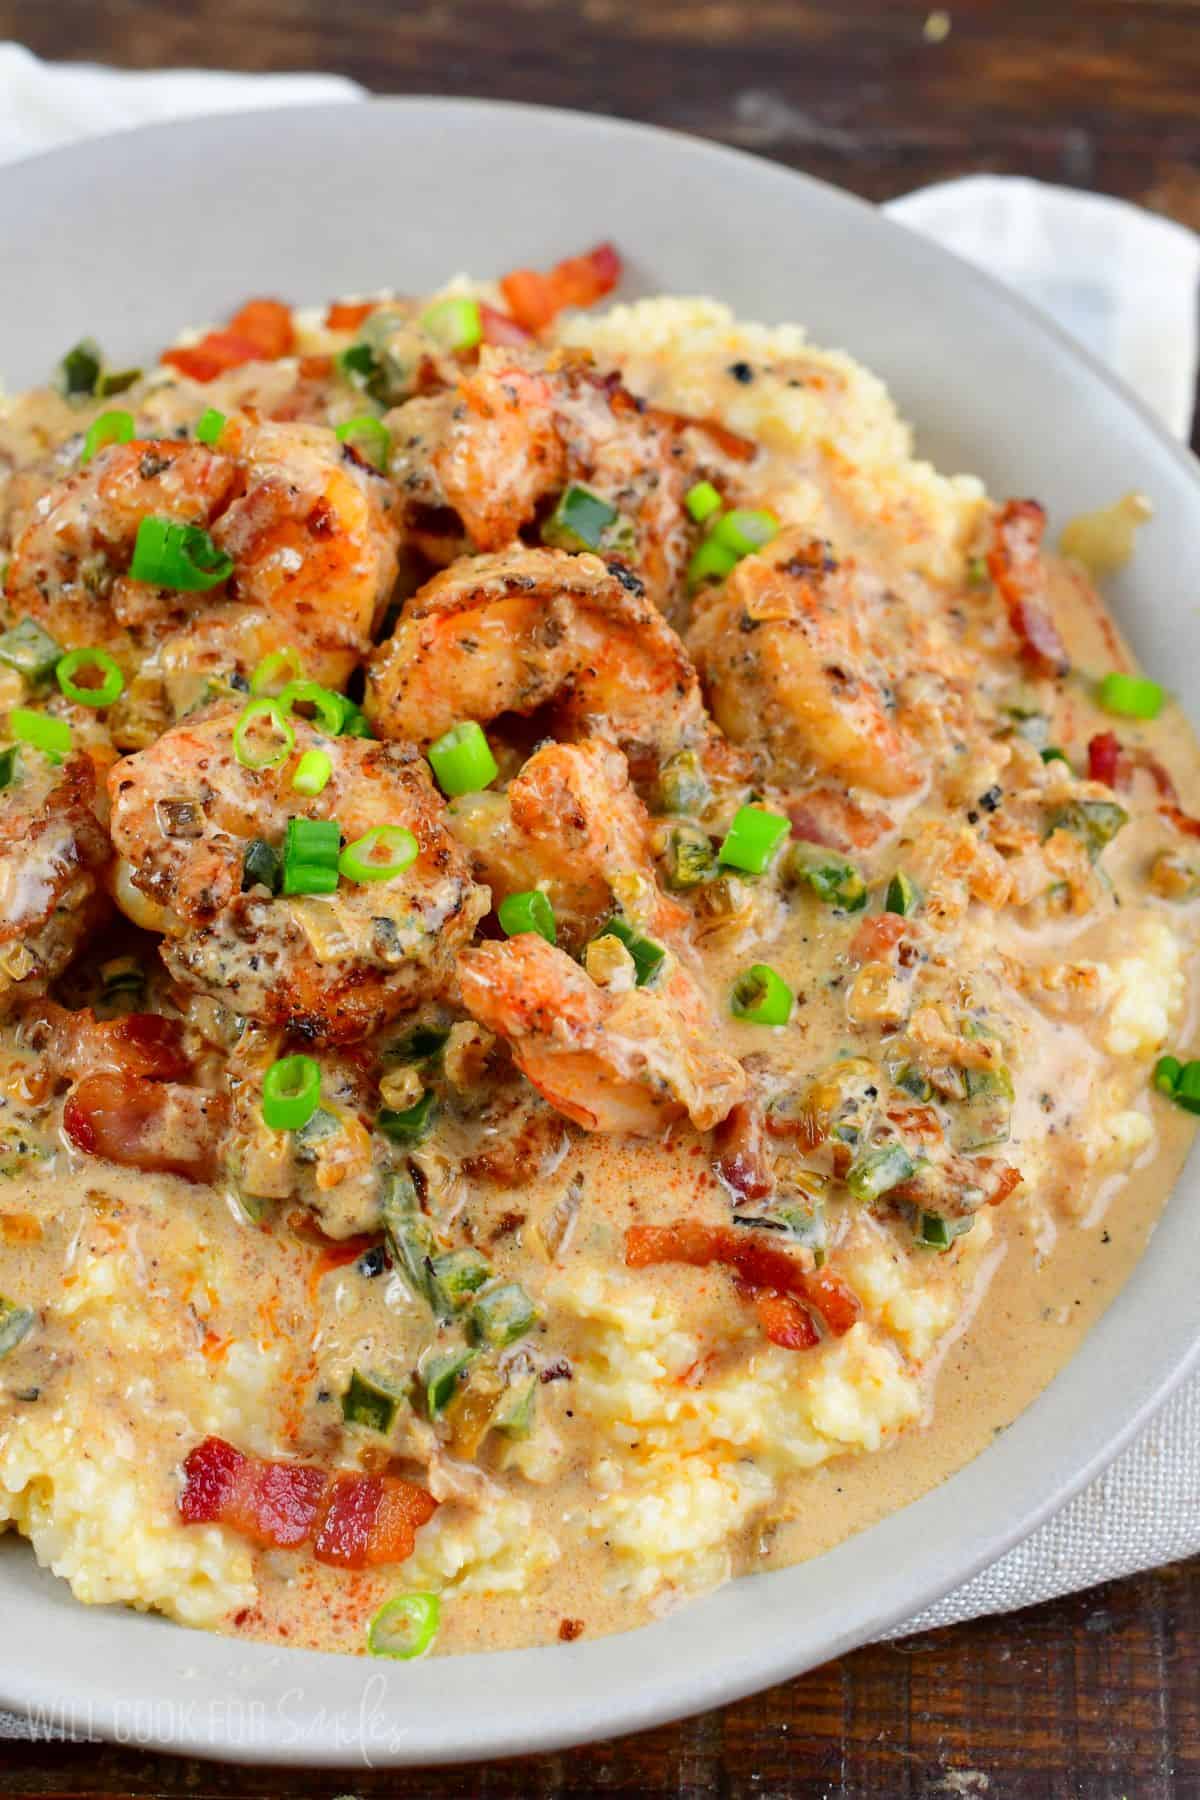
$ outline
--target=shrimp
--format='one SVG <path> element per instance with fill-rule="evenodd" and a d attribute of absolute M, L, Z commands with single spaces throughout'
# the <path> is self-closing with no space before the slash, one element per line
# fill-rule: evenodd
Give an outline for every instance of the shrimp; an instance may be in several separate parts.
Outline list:
<path fill-rule="evenodd" d="M 763 743 L 773 775 L 783 783 L 802 783 L 816 774 L 892 798 L 914 792 L 924 781 L 914 746 L 889 711 L 882 670 L 873 665 L 868 639 L 872 593 L 862 571 L 849 562 L 837 563 L 824 546 L 793 529 L 780 534 L 763 554 L 746 557 L 699 607 L 689 640 L 719 725 L 736 744 Z"/>
<path fill-rule="evenodd" d="M 685 1113 L 701 1131 L 716 1125 L 747 1095 L 748 1081 L 740 1063 L 715 1043 L 713 1021 L 699 987 L 682 964 L 674 961 L 655 987 L 619 990 L 600 986 L 565 953 L 532 932 L 502 942 L 486 942 L 459 953 L 458 974 L 464 1004 L 479 1022 L 507 1040 L 519 1069 L 553 1107 L 587 1131 L 651 1134 Z"/>
<path fill-rule="evenodd" d="M 277 767 L 255 770 L 240 764 L 232 746 L 238 711 L 222 706 L 172 729 L 149 748 L 123 760 L 109 775 L 113 841 L 121 860 L 115 885 L 120 905 L 135 921 L 166 932 L 160 950 L 170 974 L 186 988 L 213 995 L 243 1015 L 311 1038 L 342 1042 L 363 1037 L 424 996 L 441 991 L 453 974 L 454 956 L 488 906 L 487 892 L 471 880 L 463 853 L 445 828 L 443 807 L 420 756 L 409 744 L 322 737 L 300 717 L 293 720 L 294 751 Z M 263 883 L 248 885 L 244 869 L 246 849 L 255 838 L 279 849 L 291 818 L 337 820 L 344 839 L 354 841 L 377 826 L 401 827 L 413 833 L 419 850 L 413 862 L 389 879 L 359 883 L 344 878 L 332 894 L 277 896 Z M 319 747 L 330 759 L 331 775 L 319 796 L 303 797 L 290 784 L 300 754 Z"/>
<path fill-rule="evenodd" d="M 234 421 L 226 426 L 219 449 L 173 440 L 146 440 L 108 447 L 46 492 L 16 535 L 4 591 L 10 613 L 34 618 L 64 647 L 105 646 L 128 670 L 174 636 L 176 666 L 185 665 L 216 636 L 224 644 L 224 667 L 245 674 L 245 645 L 256 652 L 264 624 L 298 648 L 312 677 L 339 686 L 369 645 L 396 578 L 398 529 L 390 515 L 389 484 L 320 425 Z M 151 515 L 201 527 L 234 562 L 231 578 L 202 597 L 135 581 L 128 572 L 140 524 Z"/>
<path fill-rule="evenodd" d="M 97 767 L 90 756 L 77 752 L 58 768 L 40 754 L 21 750 L 14 760 L 14 777 L 0 795 L 0 1009 L 21 997 L 38 994 L 67 967 L 84 940 L 110 909 L 102 878 L 113 853 L 97 812 Z"/>
<path fill-rule="evenodd" d="M 555 736 L 605 735 L 622 747 L 638 778 L 653 773 L 662 759 L 682 745 L 711 735 L 696 673 L 680 640 L 644 597 L 637 579 L 592 555 L 516 547 L 493 555 L 463 559 L 434 578 L 406 602 L 392 637 L 379 646 L 370 660 L 364 709 L 384 736 L 429 741 L 463 718 L 487 722 L 504 712 L 527 714 L 551 704 Z"/>

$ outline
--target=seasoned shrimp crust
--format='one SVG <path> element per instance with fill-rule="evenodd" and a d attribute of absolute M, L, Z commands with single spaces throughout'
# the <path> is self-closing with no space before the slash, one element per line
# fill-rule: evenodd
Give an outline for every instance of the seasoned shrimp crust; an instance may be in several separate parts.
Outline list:
<path fill-rule="evenodd" d="M 59 975 L 110 907 L 101 879 L 113 852 L 97 814 L 97 779 L 95 766 L 88 754 L 74 754 L 60 768 L 34 753 L 19 755 L 13 779 L 0 796 L 0 1010 L 19 997 L 40 993 L 48 981 Z"/>
<path fill-rule="evenodd" d="M 118 895 L 135 922 L 152 923 L 166 933 L 161 948 L 166 967 L 183 986 L 212 994 L 244 1015 L 315 1040 L 350 1041 L 363 1037 L 422 998 L 440 993 L 452 977 L 455 955 L 488 907 L 488 891 L 472 881 L 465 857 L 444 824 L 444 808 L 418 752 L 408 744 L 324 737 L 300 718 L 294 719 L 295 749 L 281 766 L 257 770 L 243 766 L 233 750 L 238 711 L 223 708 L 170 730 L 153 747 L 125 759 L 110 775 L 113 842 L 122 861 Z M 246 885 L 245 850 L 255 838 L 282 851 L 289 819 L 337 820 L 344 841 L 354 841 L 377 826 L 404 827 L 417 839 L 416 860 L 389 879 L 358 883 L 343 878 L 331 894 L 276 895 L 260 883 Z M 304 797 L 291 787 L 297 760 L 309 749 L 321 749 L 331 762 L 330 778 L 319 795 Z"/>

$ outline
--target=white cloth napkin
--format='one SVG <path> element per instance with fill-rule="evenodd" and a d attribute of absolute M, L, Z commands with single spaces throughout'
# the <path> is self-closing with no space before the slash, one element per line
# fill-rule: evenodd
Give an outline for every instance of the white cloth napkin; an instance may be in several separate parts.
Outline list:
<path fill-rule="evenodd" d="M 891 203 L 885 210 L 1008 282 L 1048 312 L 1128 381 L 1177 436 L 1187 438 L 1195 400 L 1200 239 L 1192 232 L 1119 201 L 1015 178 L 983 176 L 937 185 Z M 1142 1436 L 1092 1486 L 1017 1549 L 891 1635 L 896 1636 L 987 1613 L 1006 1611 L 1200 1552 L 1200 1383 L 1199 1376 L 1177 1393 Z M 91 66 L 42 64 L 19 44 L 0 44 L 0 162 L 119 128 L 198 114 L 362 96 L 363 89 L 344 78 L 300 75 L 251 76 L 204 71 L 129 74 Z M 29 1736 L 26 1721 L 0 1713 L 0 1738 Z"/>

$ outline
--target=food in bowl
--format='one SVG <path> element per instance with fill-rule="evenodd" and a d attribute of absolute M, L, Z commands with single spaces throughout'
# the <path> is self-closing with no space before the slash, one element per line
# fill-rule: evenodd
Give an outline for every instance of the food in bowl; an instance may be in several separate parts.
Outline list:
<path fill-rule="evenodd" d="M 1200 856 L 1195 743 L 1161 687 L 1137 671 L 1081 563 L 1049 552 L 1042 509 L 922 464 L 879 381 L 791 327 L 740 326 L 714 302 L 660 298 L 585 316 L 617 284 L 619 259 L 611 249 L 428 297 L 344 299 L 315 314 L 259 299 L 139 372 L 112 370 L 86 341 L 65 358 L 55 386 L 13 398 L 0 413 L 0 542 L 4 543 L 0 1115 L 0 1513 L 84 1602 L 119 1602 L 246 1638 L 394 1657 L 577 1637 L 631 1626 L 735 1574 L 811 1555 L 959 1467 L 1052 1375 L 1128 1273 L 1178 1170 L 1200 1099 L 1200 1064 L 1190 1061 Z"/>

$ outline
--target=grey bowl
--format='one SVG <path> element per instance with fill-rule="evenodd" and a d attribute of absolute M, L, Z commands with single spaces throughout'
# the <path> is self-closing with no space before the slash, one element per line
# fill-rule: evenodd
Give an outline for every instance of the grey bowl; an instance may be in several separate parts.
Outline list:
<path fill-rule="evenodd" d="M 239 298 L 266 290 L 304 301 L 390 284 L 420 290 L 462 267 L 481 273 L 546 262 L 607 236 L 628 256 L 628 292 L 713 293 L 750 318 L 804 321 L 818 343 L 846 348 L 886 378 L 927 454 L 946 470 L 975 470 L 999 493 L 1036 493 L 1060 520 L 1136 486 L 1153 495 L 1157 516 L 1115 592 L 1119 617 L 1148 667 L 1167 672 L 1200 715 L 1200 485 L 1195 464 L 1111 378 L 1036 314 L 978 273 L 837 191 L 752 158 L 651 129 L 547 110 L 460 101 L 404 100 L 227 117 L 131 133 L 48 156 L 0 173 L 0 230 L 6 277 L 0 299 L 0 368 L 10 386 L 40 379 L 69 343 L 88 330 L 120 361 L 142 357 L 186 323 L 221 317 Z M 1200 1219 L 1193 1158 L 1132 1280 L 1052 1387 L 975 1463 L 926 1497 L 809 1565 L 746 1580 L 636 1634 L 537 1650 L 397 1666 L 233 1643 L 118 1610 L 81 1608 L 10 1539 L 0 1553 L 0 1597 L 6 1629 L 0 1660 L 0 1701 L 78 1730 L 200 1754 L 335 1765 L 442 1762 L 544 1750 L 640 1728 L 737 1698 L 869 1640 L 963 1581 L 1038 1525 L 1109 1461 L 1195 1361 Z"/>

